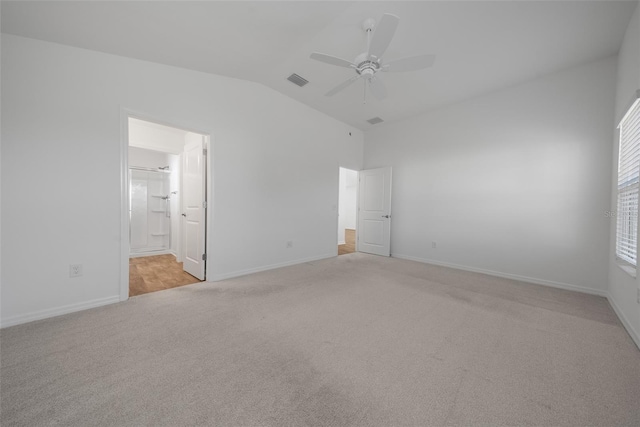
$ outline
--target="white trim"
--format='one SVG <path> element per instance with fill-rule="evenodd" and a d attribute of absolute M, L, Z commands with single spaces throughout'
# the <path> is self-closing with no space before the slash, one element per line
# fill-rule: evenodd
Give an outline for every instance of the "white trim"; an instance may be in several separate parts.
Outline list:
<path fill-rule="evenodd" d="M 338 182 L 336 199 L 335 222 L 335 233 L 336 239 L 335 252 L 335 256 L 338 256 L 339 252 L 338 246 L 346 243 L 344 242 L 341 243 L 338 233 L 340 226 L 340 220 L 339 216 L 340 210 L 340 186 L 341 188 L 340 172 L 341 166 L 338 161 L 337 168 Z"/>
<path fill-rule="evenodd" d="M 137 258 L 154 256 L 159 255 L 166 255 L 170 254 L 175 256 L 175 255 L 172 251 L 168 250 L 159 250 L 157 251 L 150 251 L 135 253 L 136 252 L 132 253 L 129 254 L 129 258 Z"/>
<path fill-rule="evenodd" d="M 636 102 L 640 102 L 640 89 L 638 89 L 633 95 L 628 103 L 627 107 L 624 111 L 624 114 L 622 118 L 618 121 L 618 126 L 617 124 L 616 128 L 619 129 L 622 123 L 627 117 L 628 115 L 635 106 Z"/>
<path fill-rule="evenodd" d="M 336 253 L 331 253 L 318 256 L 301 259 L 274 264 L 232 272 L 231 273 L 219 274 L 215 275 L 211 274 L 212 277 L 209 277 L 209 281 L 219 281 L 251 274 L 274 269 L 291 266 L 324 259 L 336 257 Z"/>
<path fill-rule="evenodd" d="M 205 136 L 205 144 L 207 151 L 206 161 L 207 165 L 207 201 L 208 205 L 206 213 L 206 254 L 213 254 L 213 240 L 209 236 L 213 236 L 214 218 L 213 164 L 214 134 L 211 130 L 203 130 L 180 125 L 168 120 L 160 119 L 153 115 L 120 106 L 121 126 L 120 162 L 121 166 L 121 222 L 120 269 L 120 302 L 129 299 L 129 257 L 130 253 L 129 242 L 129 224 L 128 207 L 129 201 L 128 152 L 129 144 L 128 119 L 133 118 L 175 128 Z M 215 260 L 208 256 L 204 280 L 209 280 L 207 271 L 211 270 Z M 182 183 L 180 177 L 180 200 L 182 197 Z M 181 255 L 181 249 L 179 245 L 177 257 Z"/>
<path fill-rule="evenodd" d="M 121 236 L 120 249 L 120 290 L 119 301 L 126 301 L 129 297 L 129 256 L 130 252 L 129 235 L 129 173 L 128 150 L 129 146 L 128 135 L 128 118 L 135 113 L 121 107 L 120 118 L 121 135 L 120 150 L 121 180 L 120 223 L 120 232 Z"/>
<path fill-rule="evenodd" d="M 618 317 L 631 338 L 640 350 L 640 334 L 634 329 L 632 325 L 624 315 L 623 311 L 618 307 L 613 297 L 607 292 L 607 299 L 609 303 Z"/>
<path fill-rule="evenodd" d="M 24 314 L 8 318 L 2 321 L 1 328 L 4 328 L 33 321 L 50 318 L 75 312 L 89 309 L 120 302 L 119 294 L 109 297 L 92 300 L 43 310 Z"/>
<path fill-rule="evenodd" d="M 213 236 L 214 216 L 214 207 L 213 166 L 213 146 L 214 138 L 212 133 L 201 133 L 204 137 L 204 144 L 206 151 L 205 161 L 206 173 L 205 180 L 206 192 L 205 192 L 207 204 L 205 211 L 205 252 L 207 255 L 205 263 L 205 281 L 208 280 L 209 273 L 213 268 L 213 257 L 210 255 L 214 253 L 213 238 L 210 237 Z"/>
<path fill-rule="evenodd" d="M 615 262 L 617 266 L 630 276 L 634 278 L 636 278 L 637 274 L 636 268 L 627 262 L 616 257 L 616 261 Z"/>
<path fill-rule="evenodd" d="M 421 258 L 401 254 L 391 253 L 392 257 L 452 268 L 467 271 L 515 280 L 541 285 L 567 290 L 575 291 L 583 293 L 605 297 L 608 295 L 607 291 L 594 289 L 572 284 L 565 283 L 507 273 L 500 272 L 456 264 Z"/>

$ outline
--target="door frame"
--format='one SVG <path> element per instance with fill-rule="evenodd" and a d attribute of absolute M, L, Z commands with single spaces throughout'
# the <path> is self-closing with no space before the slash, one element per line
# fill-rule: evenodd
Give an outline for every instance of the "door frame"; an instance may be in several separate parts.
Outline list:
<path fill-rule="evenodd" d="M 340 165 L 339 164 L 337 169 L 338 183 L 338 190 L 336 208 L 336 228 L 334 234 L 336 238 L 335 251 L 335 256 L 338 256 L 338 245 L 339 247 L 338 233 L 340 226 L 340 168 L 345 169 L 353 171 L 358 174 L 358 182 L 356 185 L 356 198 L 355 202 L 356 216 L 356 231 L 355 252 L 359 252 L 358 245 L 358 234 L 359 210 L 359 183 L 360 175 L 359 177 L 360 169 L 354 169 Z"/>
<path fill-rule="evenodd" d="M 185 126 L 173 120 L 164 119 L 154 115 L 127 108 L 121 106 L 120 111 L 120 192 L 121 196 L 120 205 L 120 269 L 119 292 L 120 301 L 126 301 L 129 297 L 129 257 L 130 253 L 129 230 L 129 158 L 128 154 L 129 144 L 129 132 L 128 119 L 133 118 L 204 135 L 205 139 L 206 154 L 205 158 L 206 178 L 204 184 L 206 188 L 207 206 L 205 217 L 205 248 L 207 255 L 205 274 L 205 280 L 208 280 L 214 261 L 211 256 L 212 252 L 212 234 L 214 222 L 213 208 L 214 204 L 213 179 L 213 161 L 214 139 L 212 130 L 196 129 L 190 126 Z M 180 253 L 180 242 L 178 249 Z M 180 226 L 182 230 L 182 221 Z"/>

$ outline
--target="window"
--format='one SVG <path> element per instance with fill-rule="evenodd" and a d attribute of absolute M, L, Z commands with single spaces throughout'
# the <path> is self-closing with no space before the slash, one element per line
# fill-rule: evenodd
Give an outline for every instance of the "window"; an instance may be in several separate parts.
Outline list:
<path fill-rule="evenodd" d="M 638 214 L 640 166 L 640 99 L 636 99 L 619 124 L 620 134 L 619 158 L 618 169 L 616 247 L 616 255 L 618 259 L 635 267 L 637 263 Z"/>

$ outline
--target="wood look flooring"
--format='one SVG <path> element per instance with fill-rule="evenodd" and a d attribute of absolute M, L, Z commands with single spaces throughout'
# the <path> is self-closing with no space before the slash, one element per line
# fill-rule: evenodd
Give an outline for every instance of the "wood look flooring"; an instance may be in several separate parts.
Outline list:
<path fill-rule="evenodd" d="M 352 229 L 345 229 L 345 244 L 341 245 L 338 245 L 338 255 L 350 254 L 355 252 L 355 246 L 356 230 Z"/>
<path fill-rule="evenodd" d="M 129 296 L 135 296 L 143 294 L 200 282 L 200 280 L 183 271 L 183 263 L 177 262 L 175 256 L 170 254 L 151 256 L 130 258 L 129 285 Z"/>

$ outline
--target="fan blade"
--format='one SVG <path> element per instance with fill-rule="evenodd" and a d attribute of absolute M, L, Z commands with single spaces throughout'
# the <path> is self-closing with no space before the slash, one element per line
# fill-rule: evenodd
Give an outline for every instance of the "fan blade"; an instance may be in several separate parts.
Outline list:
<path fill-rule="evenodd" d="M 349 86 L 355 82 L 355 81 L 361 77 L 360 75 L 356 75 L 331 90 L 324 95 L 327 96 L 332 96 Z"/>
<path fill-rule="evenodd" d="M 355 68 L 355 65 L 348 61 L 337 57 L 325 54 L 315 52 L 310 55 L 310 58 L 318 61 L 333 65 L 349 68 Z"/>
<path fill-rule="evenodd" d="M 386 87 L 382 80 L 373 75 L 369 81 L 369 86 L 371 93 L 379 100 L 384 100 L 387 96 L 387 92 Z"/>
<path fill-rule="evenodd" d="M 369 48 L 368 56 L 374 56 L 379 59 L 387 49 L 394 35 L 400 19 L 396 16 L 391 14 L 384 14 L 377 26 L 375 28 Z"/>
<path fill-rule="evenodd" d="M 390 62 L 382 66 L 382 71 L 389 72 L 398 72 L 411 71 L 418 70 L 430 67 L 434 64 L 435 60 L 435 55 L 429 54 L 421 55 L 403 58 L 396 60 Z"/>

